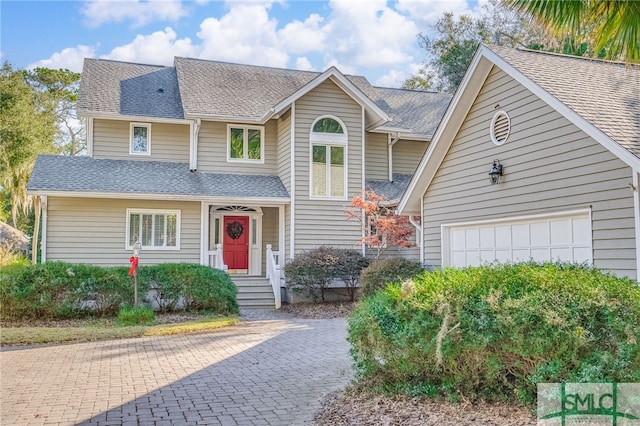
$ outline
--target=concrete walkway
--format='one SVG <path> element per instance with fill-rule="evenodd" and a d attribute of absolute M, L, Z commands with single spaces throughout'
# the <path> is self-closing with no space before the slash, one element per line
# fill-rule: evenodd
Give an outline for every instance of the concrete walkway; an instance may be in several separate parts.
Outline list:
<path fill-rule="evenodd" d="M 120 340 L 31 348 L 7 348 L 0 352 L 0 425 L 82 424 L 123 425 L 309 425 L 324 394 L 345 386 L 352 377 L 344 319 L 320 320 L 301 320 L 270 311 L 245 311 L 239 325 L 212 333 Z"/>

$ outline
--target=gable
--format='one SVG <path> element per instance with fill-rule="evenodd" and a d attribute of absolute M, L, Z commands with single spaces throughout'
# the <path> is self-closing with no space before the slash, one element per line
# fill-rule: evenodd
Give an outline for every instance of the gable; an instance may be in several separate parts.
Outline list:
<path fill-rule="evenodd" d="M 604 132 L 528 77 L 529 74 L 535 74 L 535 66 L 526 75 L 509 62 L 499 56 L 486 46 L 481 44 L 435 134 L 433 142 L 422 159 L 417 171 L 399 205 L 399 212 L 406 214 L 420 214 L 420 198 L 431 182 L 461 125 L 467 116 L 470 106 L 475 100 L 484 84 L 489 72 L 495 65 L 535 95 L 546 105 L 557 112 L 635 170 L 640 170 L 640 159 L 630 150 L 614 140 Z M 537 52 L 527 52 L 527 55 L 545 56 L 544 60 L 552 63 L 558 58 Z M 502 48 L 501 52 L 505 51 L 515 55 L 521 54 L 519 50 Z M 606 78 L 607 68 L 599 69 L 601 78 Z M 591 96 L 587 96 L 585 102 L 591 102 Z M 634 81 L 637 74 L 633 74 L 629 77 Z M 588 88 L 583 88 L 582 91 L 588 91 Z"/>
<path fill-rule="evenodd" d="M 632 169 L 606 148 L 529 90 L 498 67 L 493 67 L 468 112 L 425 192 L 422 206 L 424 229 L 424 260 L 428 265 L 442 266 L 442 226 L 446 225 L 541 215 L 571 211 L 588 211 L 592 225 L 593 262 L 596 267 L 613 271 L 624 276 L 635 276 L 635 239 L 633 190 L 628 186 L 632 179 Z M 495 145 L 490 138 L 489 129 L 492 118 L 498 110 L 507 111 L 511 121 L 511 133 L 503 145 Z M 501 160 L 505 173 L 499 185 L 490 185 L 488 172 L 495 159 Z"/>

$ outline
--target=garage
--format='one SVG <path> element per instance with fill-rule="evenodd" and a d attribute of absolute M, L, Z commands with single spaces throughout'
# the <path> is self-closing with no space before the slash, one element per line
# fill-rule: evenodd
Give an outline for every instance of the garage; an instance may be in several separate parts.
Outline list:
<path fill-rule="evenodd" d="M 496 262 L 504 263 L 534 260 L 538 262 L 549 261 L 561 261 L 592 264 L 593 260 L 592 251 L 592 236 L 590 210 L 583 210 L 545 215 L 472 222 L 460 224 L 442 224 L 442 245 L 443 265 L 448 266 L 464 267 Z"/>

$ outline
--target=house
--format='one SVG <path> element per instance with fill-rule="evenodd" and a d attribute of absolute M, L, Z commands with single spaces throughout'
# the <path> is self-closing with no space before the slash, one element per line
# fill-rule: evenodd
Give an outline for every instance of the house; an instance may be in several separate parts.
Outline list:
<path fill-rule="evenodd" d="M 238 287 L 240 304 L 280 304 L 280 266 L 297 253 L 323 244 L 353 248 L 363 233 L 361 224 L 347 220 L 344 211 L 352 197 L 366 188 L 378 189 L 397 201 L 409 182 L 451 98 L 443 94 L 373 87 L 364 77 L 343 75 L 335 66 L 321 73 L 243 65 L 176 57 L 171 67 L 92 59 L 85 59 L 77 107 L 78 114 L 86 119 L 88 157 L 39 156 L 27 188 L 29 194 L 39 197 L 42 208 L 42 259 L 105 265 L 126 265 L 137 240 L 142 244 L 140 263 L 193 262 L 228 270 Z M 402 254 L 418 258 L 418 249 L 408 249 Z"/>
<path fill-rule="evenodd" d="M 588 263 L 621 276 L 638 279 L 640 275 L 640 202 L 639 194 L 640 152 L 640 67 L 540 52 L 481 45 L 398 206 L 400 214 L 422 216 L 420 260 L 435 267 L 476 265 L 485 262 L 528 260 L 559 260 Z"/>

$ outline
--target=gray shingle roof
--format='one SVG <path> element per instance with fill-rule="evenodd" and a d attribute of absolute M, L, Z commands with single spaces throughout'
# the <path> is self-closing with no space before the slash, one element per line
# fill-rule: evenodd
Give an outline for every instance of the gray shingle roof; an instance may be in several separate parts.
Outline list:
<path fill-rule="evenodd" d="M 279 177 L 275 176 L 190 172 L 188 164 L 152 161 L 98 159 L 87 157 L 76 157 L 45 155 L 39 155 L 27 187 L 28 191 L 57 191 L 144 194 L 170 195 L 204 197 L 238 197 L 243 199 L 258 198 L 290 198 Z"/>
<path fill-rule="evenodd" d="M 622 64 L 526 50 L 489 46 L 489 48 L 549 93 L 636 156 L 640 158 L 640 65 L 626 66 Z"/>
<path fill-rule="evenodd" d="M 236 64 L 204 60 L 175 57 L 175 68 L 95 59 L 85 59 L 77 108 L 80 115 L 99 114 L 116 114 L 162 118 L 207 117 L 258 120 L 262 118 L 276 105 L 318 77 L 322 73 Z M 363 76 L 346 76 L 350 81 L 392 118 L 391 127 L 409 129 L 413 135 L 431 137 L 444 113 L 451 97 L 446 94 L 375 87 Z"/>
<path fill-rule="evenodd" d="M 236 64 L 176 57 L 175 65 L 185 113 L 189 115 L 198 115 L 226 117 L 244 117 L 256 120 L 261 118 L 275 105 L 320 75 L 319 73 Z"/>
<path fill-rule="evenodd" d="M 27 251 L 29 247 L 29 238 L 21 231 L 3 222 L 0 222 L 0 247 L 5 247 L 21 251 Z"/>
<path fill-rule="evenodd" d="M 425 135 L 430 138 L 434 135 L 435 131 L 443 116 L 452 98 L 451 94 L 376 87 L 374 89 L 377 93 L 376 103 L 389 114 L 392 119 L 391 127 L 399 127 L 411 129 L 412 133 L 419 135 Z"/>
<path fill-rule="evenodd" d="M 82 115 L 93 113 L 100 113 L 182 119 L 184 115 L 180 98 L 175 68 L 171 67 L 156 66 L 97 59 L 85 59 L 80 86 L 77 107 L 78 113 Z"/>
<path fill-rule="evenodd" d="M 413 175 L 399 174 L 394 173 L 392 176 L 394 181 L 390 182 L 387 180 L 367 180 L 365 183 L 365 189 L 369 190 L 370 189 L 374 191 L 377 195 L 381 195 L 385 197 L 389 203 L 394 204 L 398 202 L 405 191 Z"/>

